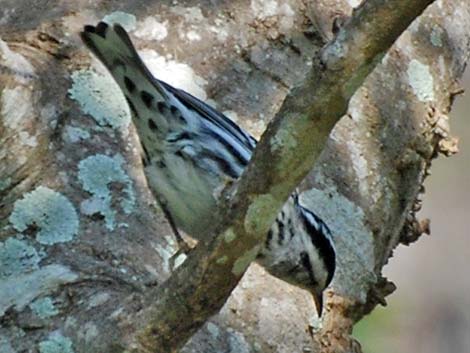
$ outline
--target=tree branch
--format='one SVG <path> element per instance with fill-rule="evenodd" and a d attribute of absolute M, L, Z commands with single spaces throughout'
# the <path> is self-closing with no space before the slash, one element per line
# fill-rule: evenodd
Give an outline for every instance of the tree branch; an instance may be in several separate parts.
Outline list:
<path fill-rule="evenodd" d="M 321 52 L 321 56 L 302 86 L 292 91 L 271 123 L 257 147 L 250 164 L 231 195 L 222 201 L 218 217 L 221 221 L 212 231 L 213 241 L 199 245 L 182 266 L 178 268 L 171 278 L 149 296 L 148 307 L 142 315 L 143 327 L 133 344 L 134 350 L 151 352 L 170 352 L 178 350 L 206 320 L 220 309 L 257 253 L 261 242 L 280 208 L 288 196 L 312 168 L 324 145 L 332 128 L 345 112 L 350 98 L 397 38 L 420 13 L 433 1 L 425 0 L 411 2 L 403 0 L 370 0 L 365 2 L 339 32 L 334 40 Z"/>

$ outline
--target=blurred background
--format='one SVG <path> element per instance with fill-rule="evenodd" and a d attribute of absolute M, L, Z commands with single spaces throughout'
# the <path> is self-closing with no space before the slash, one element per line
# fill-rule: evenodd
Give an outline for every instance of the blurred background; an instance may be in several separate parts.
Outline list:
<path fill-rule="evenodd" d="M 467 93 L 456 99 L 450 118 L 452 135 L 460 138 L 459 146 L 460 152 L 449 158 L 441 156 L 432 163 L 431 174 L 425 182 L 426 190 L 422 209 L 418 215 L 418 219 L 431 218 L 431 236 L 424 235 L 415 243 L 408 247 L 400 245 L 384 270 L 384 275 L 399 287 L 387 300 L 388 304 L 386 308 L 378 307 L 355 327 L 354 336 L 360 340 L 364 353 L 420 352 L 433 353 L 470 353 L 470 239 L 469 235 L 470 221 L 470 72 L 468 67 L 462 83 Z"/>

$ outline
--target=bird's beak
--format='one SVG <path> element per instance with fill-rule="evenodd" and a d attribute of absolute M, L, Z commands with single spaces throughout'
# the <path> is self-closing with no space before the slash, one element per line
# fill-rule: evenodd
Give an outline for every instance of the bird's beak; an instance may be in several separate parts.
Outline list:
<path fill-rule="evenodd" d="M 320 319 L 322 315 L 323 305 L 323 292 L 321 291 L 314 291 L 313 296 L 313 297 L 317 311 L 318 316 Z"/>

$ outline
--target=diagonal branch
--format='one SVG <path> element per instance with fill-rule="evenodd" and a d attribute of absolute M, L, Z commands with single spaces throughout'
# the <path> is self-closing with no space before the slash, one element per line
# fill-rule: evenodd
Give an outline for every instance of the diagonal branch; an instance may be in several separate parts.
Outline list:
<path fill-rule="evenodd" d="M 213 217 L 221 221 L 211 230 L 212 241 L 199 245 L 191 254 L 185 263 L 176 270 L 172 277 L 149 296 L 147 307 L 141 315 L 142 328 L 131 344 L 137 352 L 172 352 L 178 350 L 204 323 L 208 318 L 218 312 L 259 250 L 259 245 L 287 197 L 312 168 L 323 148 L 331 130 L 345 112 L 350 98 L 398 37 L 410 24 L 434 0 L 368 0 L 355 11 L 352 17 L 338 33 L 335 39 L 322 50 L 321 54 L 304 83 L 289 94 L 280 110 L 268 127 L 256 149 L 250 164 L 233 191 L 220 201 L 219 214 Z"/>

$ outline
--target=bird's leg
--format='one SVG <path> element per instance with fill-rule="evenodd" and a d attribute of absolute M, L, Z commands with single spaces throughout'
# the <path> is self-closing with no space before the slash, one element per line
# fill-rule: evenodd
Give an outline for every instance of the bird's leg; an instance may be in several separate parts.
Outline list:
<path fill-rule="evenodd" d="M 171 257 L 169 261 L 171 270 L 174 270 L 175 266 L 176 259 L 182 254 L 188 255 L 193 248 L 183 237 L 179 232 L 173 219 L 169 211 L 166 206 L 166 202 L 160 200 L 159 203 L 162 210 L 169 223 L 178 244 L 178 249 L 176 253 Z"/>

